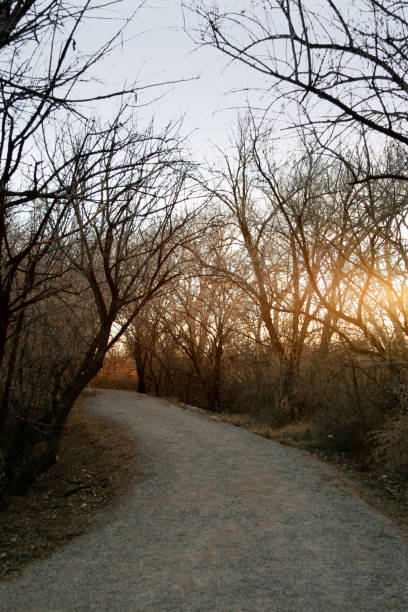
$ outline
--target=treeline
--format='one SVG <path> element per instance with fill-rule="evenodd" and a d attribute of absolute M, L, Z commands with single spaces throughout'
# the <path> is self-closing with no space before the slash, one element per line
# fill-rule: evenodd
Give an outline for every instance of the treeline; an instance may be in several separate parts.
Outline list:
<path fill-rule="evenodd" d="M 191 258 L 183 273 L 159 299 L 152 300 L 135 318 L 126 333 L 127 353 L 135 359 L 140 391 L 177 397 L 185 402 L 217 411 L 246 412 L 276 427 L 300 420 L 318 421 L 321 431 L 341 439 L 345 450 L 368 450 L 371 432 L 382 427 L 388 417 L 403 417 L 406 404 L 408 349 L 408 271 L 406 223 L 408 207 L 408 182 L 394 178 L 375 183 L 359 182 L 346 165 L 309 151 L 292 159 L 277 163 L 267 134 L 262 136 L 250 120 L 242 121 L 234 144 L 213 170 L 199 180 L 208 199 L 204 217 L 193 220 L 204 228 L 202 238 L 191 247 Z M 400 148 L 396 145 L 383 151 L 375 171 L 402 173 Z M 350 153 L 350 166 L 356 165 Z"/>

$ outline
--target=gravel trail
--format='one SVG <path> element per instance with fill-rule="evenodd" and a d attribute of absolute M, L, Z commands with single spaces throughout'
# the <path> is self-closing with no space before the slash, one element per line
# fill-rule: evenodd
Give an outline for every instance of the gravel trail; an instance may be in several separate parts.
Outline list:
<path fill-rule="evenodd" d="M 137 440 L 138 462 L 142 474 L 115 506 L 106 511 L 92 530 L 46 560 L 28 567 L 20 578 L 0 584 L 0 612 L 47 611 L 199 611 L 246 612 L 269 611 L 289 612 L 306 611 L 379 612 L 408 610 L 408 539 L 389 521 L 356 496 L 352 485 L 333 468 L 300 451 L 282 446 L 246 431 L 170 405 L 164 401 L 122 391 L 99 391 L 87 400 L 88 408 L 118 424 Z"/>

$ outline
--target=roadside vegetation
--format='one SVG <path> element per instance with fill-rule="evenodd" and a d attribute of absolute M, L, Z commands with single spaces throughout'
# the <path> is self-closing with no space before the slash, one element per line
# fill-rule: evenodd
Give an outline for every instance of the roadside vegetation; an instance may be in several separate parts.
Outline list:
<path fill-rule="evenodd" d="M 116 101 L 116 110 L 98 118 L 99 96 L 86 84 L 86 76 L 120 39 L 122 26 L 92 54 L 83 53 L 77 43 L 79 28 L 94 25 L 119 1 L 58 2 L 8 0 L 0 17 L 0 89 L 2 98 L 0 144 L 0 505 L 6 506 L 13 495 L 23 494 L 42 471 L 55 463 L 64 425 L 78 395 L 88 384 L 119 385 L 167 397 L 223 415 L 281 441 L 345 459 L 355 466 L 406 482 L 408 473 L 408 92 L 408 17 L 405 3 L 374 0 L 359 0 L 343 10 L 330 1 L 266 0 L 238 2 L 234 12 L 222 11 L 217 2 L 185 1 L 186 27 L 195 44 L 209 45 L 231 61 L 242 62 L 265 78 L 264 107 L 241 109 L 229 142 L 210 163 L 187 161 L 177 121 L 160 129 L 153 122 L 141 126 L 133 106 L 139 83 L 102 95 Z"/>

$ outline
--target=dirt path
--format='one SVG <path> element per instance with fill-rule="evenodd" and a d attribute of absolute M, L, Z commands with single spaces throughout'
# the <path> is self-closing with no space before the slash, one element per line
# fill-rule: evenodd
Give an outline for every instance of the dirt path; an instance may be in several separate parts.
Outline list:
<path fill-rule="evenodd" d="M 408 607 L 408 542 L 393 525 L 355 495 L 352 487 L 332 468 L 297 450 L 281 446 L 244 430 L 169 406 L 166 402 L 127 392 L 99 391 L 86 401 L 90 409 L 113 420 L 136 438 L 142 476 L 88 535 L 79 538 L 47 560 L 27 568 L 20 578 L 0 584 L 0 608 L 1 612 L 91 610 L 118 612 L 142 610 L 155 611 L 294 611 L 406 611 Z"/>

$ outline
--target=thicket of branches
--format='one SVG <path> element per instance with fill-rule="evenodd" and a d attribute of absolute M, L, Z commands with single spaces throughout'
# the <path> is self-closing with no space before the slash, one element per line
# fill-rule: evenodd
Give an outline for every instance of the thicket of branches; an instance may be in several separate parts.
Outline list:
<path fill-rule="evenodd" d="M 198 43 L 214 47 L 233 61 L 241 62 L 260 74 L 265 80 L 266 104 L 274 113 L 287 115 L 286 122 L 299 129 L 302 136 L 308 135 L 323 146 L 330 148 L 336 143 L 335 154 L 341 155 L 341 144 L 348 136 L 355 140 L 356 133 L 365 138 L 380 136 L 405 146 L 408 144 L 407 119 L 408 85 L 407 79 L 408 59 L 407 51 L 408 23 L 407 7 L 404 2 L 387 0 L 359 0 L 353 3 L 338 3 L 331 0 L 256 0 L 250 3 L 239 1 L 230 10 L 225 2 L 208 3 L 204 0 L 192 0 L 184 5 L 197 17 L 196 26 L 190 31 Z M 355 178 L 377 177 L 370 164 L 354 167 L 364 174 Z M 384 167 L 383 175 L 391 174 Z M 401 168 L 402 175 L 406 178 L 406 172 Z"/>
<path fill-rule="evenodd" d="M 405 439 L 408 342 L 407 182 L 391 180 L 386 184 L 354 183 L 348 167 L 319 155 L 307 155 L 277 164 L 267 141 L 250 122 L 242 122 L 234 147 L 225 154 L 224 163 L 205 175 L 205 191 L 211 199 L 212 219 L 208 209 L 201 222 L 207 231 L 193 249 L 193 258 L 167 294 L 152 302 L 137 315 L 126 334 L 127 354 L 135 359 L 140 391 L 181 398 L 184 402 L 216 411 L 245 413 L 276 428 L 299 421 L 316 423 L 324 441 L 328 435 L 337 449 L 367 454 L 375 448 L 372 435 L 387 423 L 396 431 L 396 419 L 400 424 L 400 437 L 394 436 L 393 446 L 399 450 Z"/>

